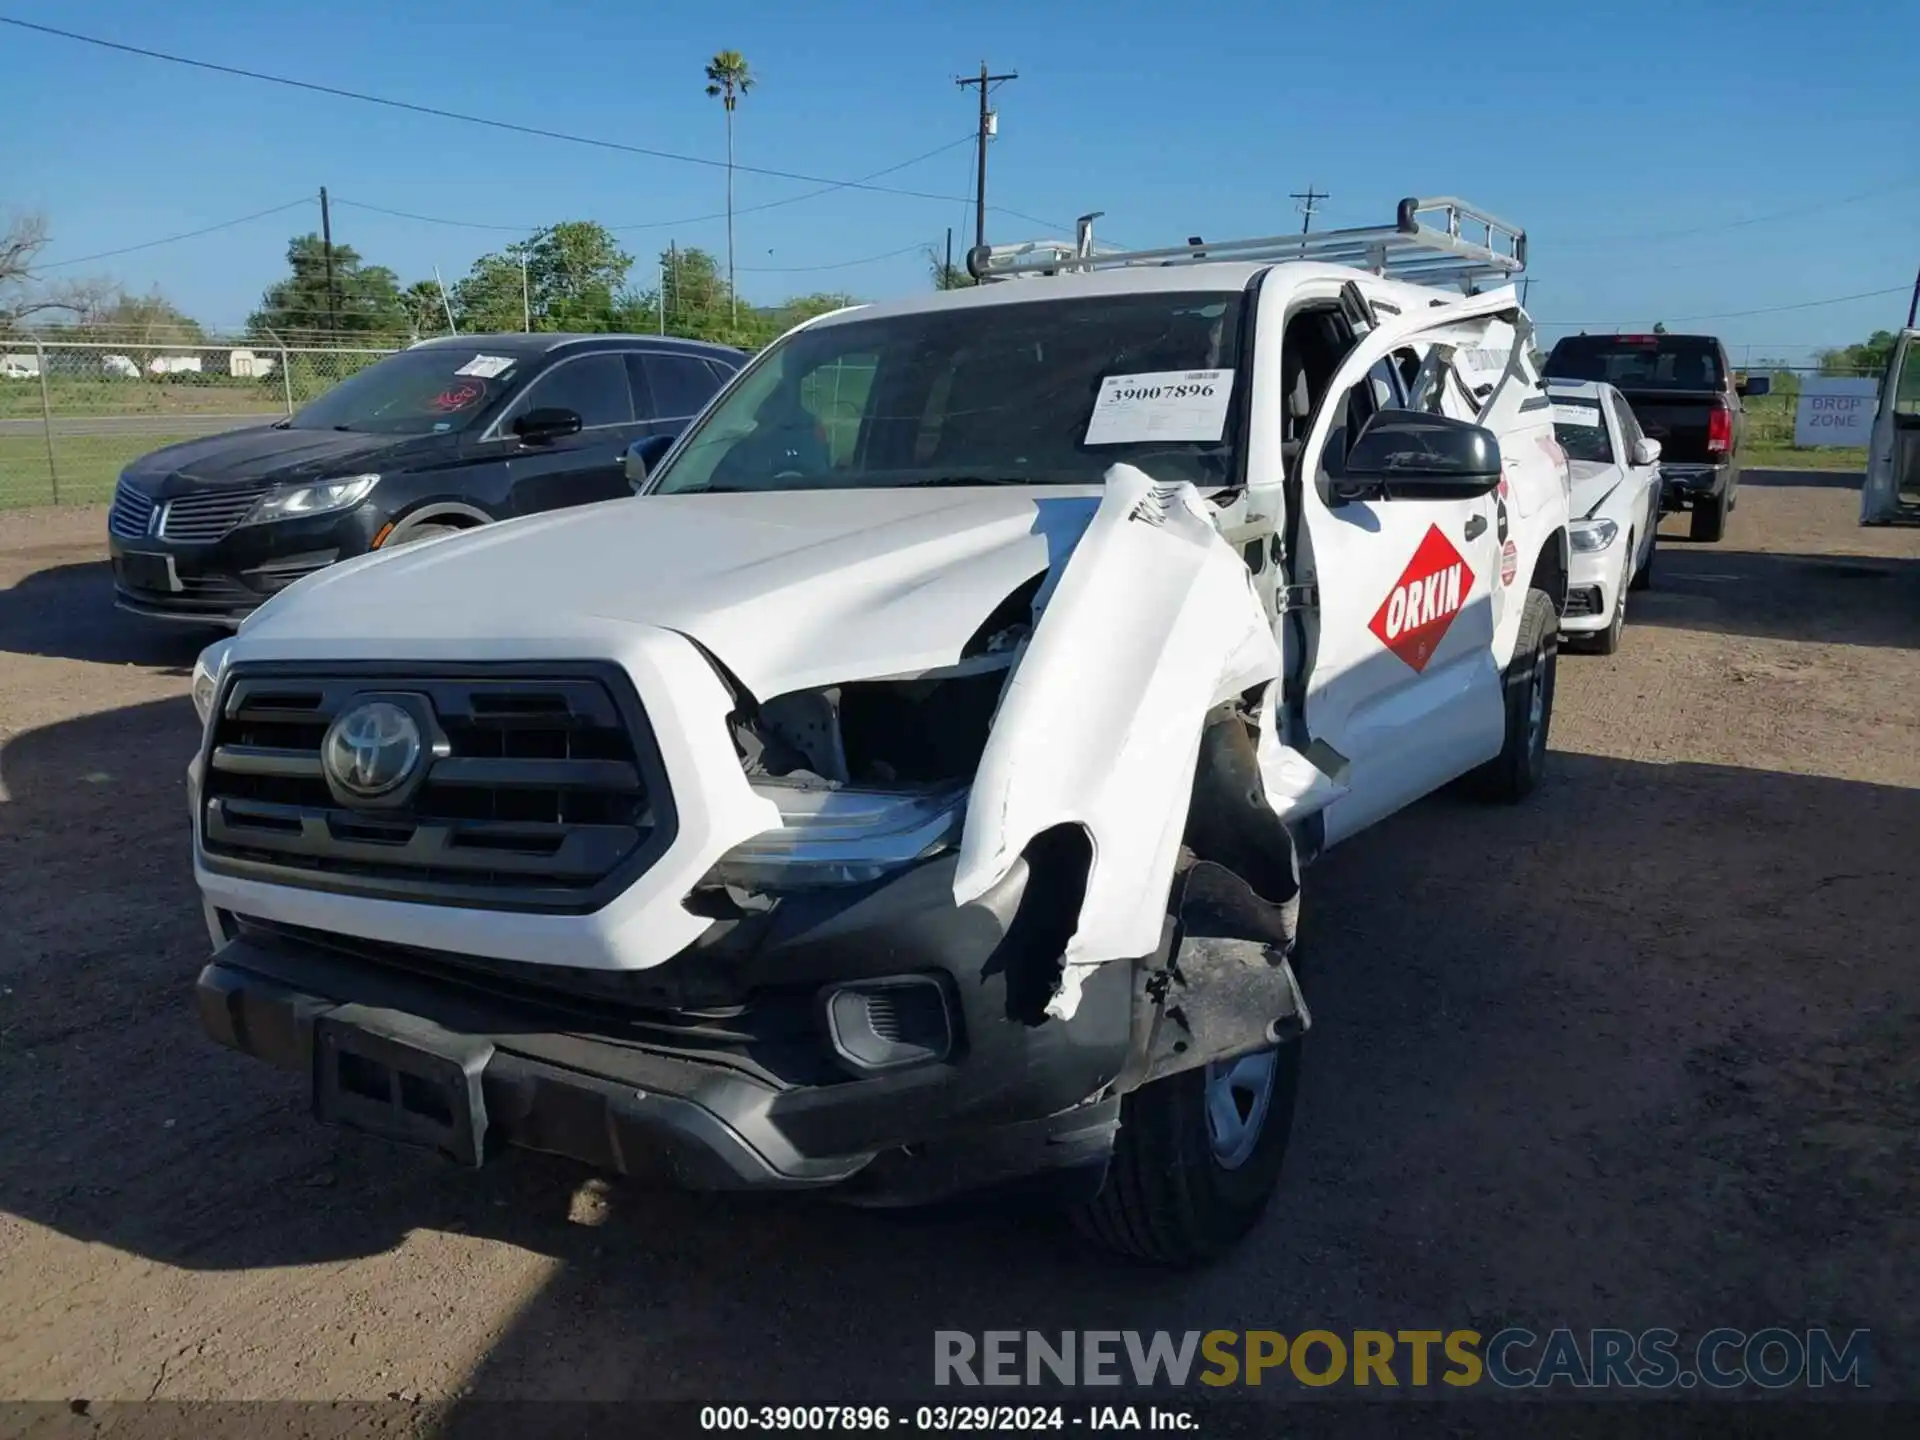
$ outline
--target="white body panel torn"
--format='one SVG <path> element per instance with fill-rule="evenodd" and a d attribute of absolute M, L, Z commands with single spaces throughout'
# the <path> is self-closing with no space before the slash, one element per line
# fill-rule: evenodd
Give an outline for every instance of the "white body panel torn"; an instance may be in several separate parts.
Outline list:
<path fill-rule="evenodd" d="M 1158 487 L 1140 470 L 1122 463 L 1107 472 L 1104 500 L 1053 589 L 1039 624 L 1001 702 L 975 781 L 953 887 L 958 904 L 978 898 L 1002 878 L 1034 837 L 1063 823 L 1084 826 L 1092 845 L 1092 864 L 1077 927 L 1064 953 L 1062 981 L 1047 1010 L 1059 1019 L 1072 1016 L 1087 967 L 1151 953 L 1160 943 L 1166 901 L 1185 821 L 1203 721 L 1214 704 L 1279 675 L 1280 652 L 1241 558 L 1220 536 L 1192 486 Z"/>

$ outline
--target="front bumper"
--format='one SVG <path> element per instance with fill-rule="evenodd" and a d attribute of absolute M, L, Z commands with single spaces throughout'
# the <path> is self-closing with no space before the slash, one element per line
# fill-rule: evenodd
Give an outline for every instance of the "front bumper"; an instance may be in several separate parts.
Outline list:
<path fill-rule="evenodd" d="M 212 543 L 190 543 L 152 535 L 134 539 L 109 532 L 109 550 L 114 572 L 117 605 L 126 610 L 155 618 L 233 626 L 293 581 L 342 559 L 365 553 L 388 517 L 369 500 L 349 511 L 238 527 Z"/>
<path fill-rule="evenodd" d="M 1562 633 L 1582 633 L 1604 631 L 1610 624 L 1617 601 L 1628 536 L 1623 529 L 1610 546 L 1599 552 L 1572 551 L 1569 559 L 1568 598 L 1562 613 L 1561 627 Z"/>
<path fill-rule="evenodd" d="M 921 866 L 852 900 L 783 906 L 760 923 L 741 921 L 654 971 L 610 974 L 491 962 L 336 939 L 214 914 L 220 945 L 197 982 L 202 1025 L 219 1042 L 307 1078 L 319 1118 L 435 1149 L 470 1165 L 508 1145 L 567 1156 L 602 1169 L 701 1190 L 840 1187 L 843 1197 L 874 1204 L 909 1203 L 1036 1177 L 1091 1190 L 1101 1181 L 1117 1118 L 1117 1100 L 1094 1101 L 1140 1050 L 1136 968 L 1121 961 L 1097 968 L 1071 1021 L 1018 1016 L 1025 935 L 1015 927 L 1030 876 L 1023 864 L 981 902 L 954 906 L 951 857 Z M 938 988 L 947 1018 L 937 1058 L 874 1074 L 848 1059 L 828 1018 L 831 992 L 852 982 L 911 975 Z"/>

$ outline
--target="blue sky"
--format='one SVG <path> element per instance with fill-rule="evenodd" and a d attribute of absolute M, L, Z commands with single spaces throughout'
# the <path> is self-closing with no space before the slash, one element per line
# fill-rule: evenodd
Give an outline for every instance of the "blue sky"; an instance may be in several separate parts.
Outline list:
<path fill-rule="evenodd" d="M 989 164 L 990 202 L 1059 222 L 1102 209 L 1101 237 L 1141 245 L 1292 230 L 1301 220 L 1288 191 L 1330 190 L 1320 225 L 1379 223 L 1403 194 L 1458 193 L 1529 229 L 1532 310 L 1541 323 L 1636 327 L 1911 285 L 1920 259 L 1920 115 L 1911 74 L 1920 46 L 1920 4 L 1701 0 L 1564 4 L 1212 0 L 935 6 L 842 0 L 651 6 L 591 0 L 250 4 L 213 0 L 0 0 L 2 14 L 217 62 L 716 160 L 724 155 L 721 107 L 702 93 L 702 64 L 718 48 L 742 49 L 761 79 L 737 117 L 740 162 L 837 179 L 858 177 L 971 135 L 974 100 L 952 82 L 984 58 L 1021 76 L 994 96 L 1001 124 Z M 639 281 L 669 240 L 724 252 L 724 221 L 675 222 L 724 208 L 724 172 L 475 127 L 207 73 L 0 26 L 8 125 L 0 128 L 0 206 L 44 210 L 55 231 L 46 264 L 211 225 L 330 189 L 336 238 L 410 279 L 457 274 L 515 232 L 395 219 L 352 203 L 509 228 L 587 217 L 625 229 Z M 844 190 L 737 219 L 742 294 L 755 301 L 832 288 L 874 299 L 927 284 L 917 245 L 970 238 L 971 146 L 961 143 L 879 182 L 952 198 L 927 200 Z M 317 204 L 202 237 L 49 274 L 110 274 L 138 292 L 155 285 L 203 322 L 238 324 L 279 271 L 287 236 L 318 227 Z M 1691 322 L 1761 356 L 1848 341 L 1904 319 L 1903 294 L 1843 304 Z M 744 208 L 818 187 L 741 174 L 736 202 Z M 1029 239 L 1039 226 L 995 213 L 989 238 Z M 1809 213 L 1729 229 L 1727 223 L 1800 207 Z M 867 265 L 801 270 L 905 250 Z"/>

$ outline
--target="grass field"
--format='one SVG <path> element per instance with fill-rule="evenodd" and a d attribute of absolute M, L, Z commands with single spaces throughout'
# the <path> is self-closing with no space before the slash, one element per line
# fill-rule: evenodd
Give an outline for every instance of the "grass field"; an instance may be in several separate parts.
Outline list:
<path fill-rule="evenodd" d="M 271 381 L 219 379 L 218 383 L 175 384 L 135 381 L 49 379 L 46 398 L 55 417 L 99 417 L 133 415 L 286 413 L 285 394 L 277 378 Z M 0 419 L 41 419 L 43 414 L 41 390 L 37 382 L 12 380 L 0 384 Z"/>
<path fill-rule="evenodd" d="M 58 469 L 58 503 L 87 504 L 109 501 L 120 471 L 137 457 L 189 437 L 158 435 L 103 436 L 55 436 L 55 458 Z M 56 503 L 44 435 L 0 435 L 0 509 Z"/>

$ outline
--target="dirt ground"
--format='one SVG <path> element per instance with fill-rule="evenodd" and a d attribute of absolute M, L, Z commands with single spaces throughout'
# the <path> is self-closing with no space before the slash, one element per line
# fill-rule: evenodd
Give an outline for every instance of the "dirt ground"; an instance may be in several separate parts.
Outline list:
<path fill-rule="evenodd" d="M 563 1162 L 521 1155 L 474 1174 L 312 1123 L 288 1078 L 203 1040 L 188 1000 L 207 946 L 190 875 L 183 770 L 196 735 L 186 678 L 198 642 L 113 612 L 100 510 L 0 515 L 0 1307 L 0 1396 L 38 1399 L 512 1397 L 852 1400 L 929 1383 L 935 1328 L 1127 1329 L 1624 1327 L 1827 1326 L 1873 1332 L 1878 1393 L 1920 1394 L 1920 1033 L 1914 929 L 1920 910 L 1920 530 L 1861 531 L 1853 476 L 1754 473 L 1724 544 L 1690 547 L 1669 521 L 1652 592 L 1635 595 L 1621 654 L 1563 658 L 1548 787 L 1513 811 L 1436 797 L 1333 852 L 1309 873 L 1305 943 L 1314 1026 L 1290 1165 L 1271 1214 L 1241 1255 L 1206 1272 L 1176 1276 L 1108 1264 L 1057 1226 L 990 1215 L 877 1216 L 787 1200 L 687 1198 L 611 1188 Z"/>

